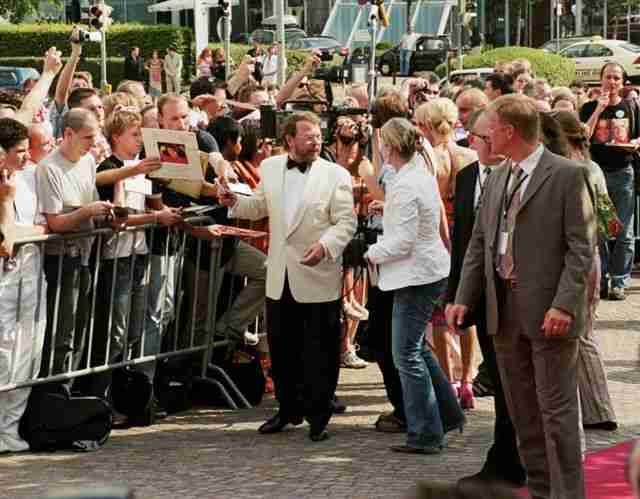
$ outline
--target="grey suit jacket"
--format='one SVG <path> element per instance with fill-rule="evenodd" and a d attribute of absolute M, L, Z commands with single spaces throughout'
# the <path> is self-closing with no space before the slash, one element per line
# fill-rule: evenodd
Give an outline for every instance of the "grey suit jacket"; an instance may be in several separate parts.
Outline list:
<path fill-rule="evenodd" d="M 544 337 L 541 328 L 546 312 L 552 307 L 567 311 L 574 319 L 569 336 L 576 337 L 582 334 L 585 320 L 587 279 L 594 255 L 593 239 L 597 226 L 583 165 L 554 154 L 545 149 L 524 193 L 516 218 L 513 246 L 520 309 L 518 312 L 526 329 L 525 333 L 533 339 Z M 464 262 L 455 302 L 473 308 L 485 290 L 488 331 L 491 335 L 498 334 L 499 308 L 496 286 L 495 256 L 499 220 L 509 168 L 501 168 L 488 178 L 483 202 L 479 211 Z"/>

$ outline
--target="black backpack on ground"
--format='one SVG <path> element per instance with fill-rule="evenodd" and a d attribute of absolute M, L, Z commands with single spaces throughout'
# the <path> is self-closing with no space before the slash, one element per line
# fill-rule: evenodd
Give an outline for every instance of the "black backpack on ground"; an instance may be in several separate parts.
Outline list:
<path fill-rule="evenodd" d="M 129 367 L 124 367 L 113 371 L 110 399 L 116 411 L 129 417 L 134 417 L 143 415 L 148 408 L 152 401 L 153 393 L 153 386 L 146 374 Z"/>
<path fill-rule="evenodd" d="M 112 428 L 112 410 L 108 403 L 102 399 L 95 397 L 71 397 L 68 386 L 61 384 L 48 384 L 34 387 L 31 392 L 25 412 L 20 420 L 19 431 L 20 436 L 28 443 L 32 451 L 43 451 L 66 450 L 89 451 L 97 449 L 105 443 L 109 436 Z"/>

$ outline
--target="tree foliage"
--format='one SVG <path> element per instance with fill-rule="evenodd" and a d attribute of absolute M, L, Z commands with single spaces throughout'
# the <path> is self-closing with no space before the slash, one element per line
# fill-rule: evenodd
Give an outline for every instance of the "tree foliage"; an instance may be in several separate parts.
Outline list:
<path fill-rule="evenodd" d="M 0 0 L 0 16 L 8 20 L 13 23 L 18 23 L 23 21 L 26 16 L 37 13 L 39 10 L 41 2 L 40 0 Z M 47 2 L 59 7 L 63 5 L 62 0 L 46 0 Z"/>

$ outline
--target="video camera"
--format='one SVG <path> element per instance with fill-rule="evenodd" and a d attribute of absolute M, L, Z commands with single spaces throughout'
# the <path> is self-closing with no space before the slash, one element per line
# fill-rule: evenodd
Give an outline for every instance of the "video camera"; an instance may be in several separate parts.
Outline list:
<path fill-rule="evenodd" d="M 99 31 L 90 31 L 79 29 L 78 32 L 78 39 L 76 40 L 70 38 L 71 43 L 77 43 L 81 44 L 87 42 L 102 42 L 102 33 Z"/>
<path fill-rule="evenodd" d="M 264 105 L 260 107 L 262 138 L 270 138 L 280 142 L 281 138 L 281 130 L 283 121 L 289 116 L 295 112 L 302 111 L 313 111 L 320 119 L 324 143 L 330 143 L 335 132 L 337 123 L 339 118 L 345 116 L 362 116 L 368 114 L 368 110 L 359 108 L 331 107 L 327 101 L 303 101 L 297 100 L 295 101 L 288 101 L 285 105 L 285 110 L 278 110 L 272 105 Z M 353 134 L 361 144 L 368 142 L 369 138 L 368 128 L 365 124 L 356 123 L 356 128 Z M 315 111 L 317 107 L 325 108 L 319 112 Z"/>

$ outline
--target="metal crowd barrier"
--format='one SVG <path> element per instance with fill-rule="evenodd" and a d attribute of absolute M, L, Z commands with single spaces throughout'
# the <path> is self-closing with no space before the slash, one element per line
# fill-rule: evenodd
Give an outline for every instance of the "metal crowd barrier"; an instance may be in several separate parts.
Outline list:
<path fill-rule="evenodd" d="M 34 319 L 33 350 L 39 350 L 32 360 L 32 372 L 39 372 L 39 376 L 0 385 L 0 392 L 55 382 L 65 382 L 89 375 L 108 372 L 126 366 L 140 366 L 166 358 L 202 354 L 201 369 L 195 379 L 215 386 L 232 409 L 252 407 L 227 373 L 213 360 L 214 348 L 229 346 L 229 339 L 215 339 L 215 328 L 218 298 L 215 283 L 219 272 L 225 272 L 220 267 L 222 240 L 218 238 L 197 239 L 184 231 L 150 224 L 130 227 L 116 233 L 108 227 L 88 232 L 43 235 L 19 240 L 16 244 L 16 261 L 11 263 L 6 258 L 4 268 L 0 270 L 0 286 L 15 286 L 10 289 L 15 296 L 15 318 L 18 325 L 27 324 Z M 108 359 L 112 345 L 112 326 L 118 266 L 114 267 L 111 283 L 105 362 L 99 365 L 92 365 L 96 312 L 96 301 L 100 271 L 105 262 L 102 258 L 104 241 L 116 237 L 116 249 L 124 234 L 132 234 L 130 263 L 129 290 L 133 285 L 135 260 L 145 257 L 144 288 L 144 310 L 137 353 L 133 354 L 129 329 L 131 306 L 131 293 L 128 299 L 122 347 L 123 357 L 119 359 Z M 90 264 L 91 281 L 89 317 L 84 337 L 77 338 L 75 328 L 80 297 L 76 296 L 73 310 L 60 310 L 64 263 L 67 258 L 78 257 L 72 252 L 68 254 L 74 240 L 94 237 L 93 247 L 95 257 Z M 161 338 L 168 333 L 169 322 L 164 316 L 167 293 L 172 293 L 174 298 L 173 343 L 168 350 L 145 355 L 145 343 L 147 336 L 146 322 L 149 318 L 149 294 L 151 278 L 151 265 L 154 242 L 161 230 L 168 233 L 163 248 L 163 266 L 160 271 L 166 275 L 160 293 L 161 306 L 160 327 Z M 45 260 L 46 255 L 45 246 L 56 242 L 63 245 L 64 255 L 58 256 L 55 298 L 52 317 L 46 317 L 46 321 L 51 321 L 50 351 L 47 359 L 41 363 L 40 358 L 44 334 L 36 334 L 36 326 L 41 327 L 42 307 L 47 307 L 47 293 L 45 289 Z M 73 313 L 74 325 L 71 335 L 71 361 L 66 361 L 65 370 L 54 370 L 54 358 L 56 354 L 56 339 L 61 315 Z M 211 249 L 207 290 L 207 319 L 204 325 L 196 324 L 195 315 L 198 298 L 198 275 L 201 265 L 204 244 Z M 192 303 L 184 303 L 182 288 L 185 262 L 193 257 L 195 251 L 195 276 L 191 295 Z M 30 272 L 36 283 L 34 307 L 24 306 L 22 302 L 25 295 L 25 276 Z M 137 255 L 134 250 L 140 233 L 146 233 L 147 255 Z M 209 217 L 201 216 L 186 219 L 192 225 L 207 225 L 213 223 Z M 191 305 L 188 331 L 182 328 L 183 307 Z M 171 290 L 169 259 L 170 255 L 175 257 L 175 281 Z M 76 352 L 82 361 L 73 368 L 74 347 L 79 343 L 84 345 L 83 351 Z M 196 326 L 204 330 L 204 342 L 196 342 Z M 1 282 L 12 272 L 19 272 L 13 283 Z M 171 255 L 172 244 L 176 255 Z M 37 369 L 40 362 L 44 368 Z"/>

